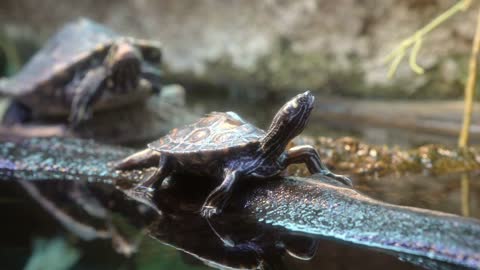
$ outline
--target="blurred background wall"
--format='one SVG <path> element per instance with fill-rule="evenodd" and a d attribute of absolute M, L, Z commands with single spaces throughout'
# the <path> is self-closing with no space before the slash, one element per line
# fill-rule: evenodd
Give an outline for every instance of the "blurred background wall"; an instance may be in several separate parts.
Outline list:
<path fill-rule="evenodd" d="M 387 79 L 388 65 L 382 65 L 381 60 L 401 41 L 456 2 L 452 0 L 341 0 L 337 1 L 319 0 L 277 0 L 255 1 L 200 0 L 196 1 L 174 0 L 153 1 L 143 0 L 116 1 L 71 0 L 1 0 L 0 5 L 0 40 L 28 44 L 27 40 L 40 44 L 66 22 L 81 16 L 88 17 L 109 26 L 119 32 L 135 36 L 160 40 L 164 45 L 165 67 L 170 78 L 208 85 L 214 88 L 245 92 L 252 96 L 261 96 L 270 91 L 288 91 L 308 88 L 328 94 L 409 98 L 426 97 L 444 98 L 461 96 L 463 92 L 462 83 L 466 76 L 467 63 L 475 26 L 475 6 L 453 18 L 430 34 L 424 42 L 417 61 L 428 71 L 422 76 L 413 75 L 406 62 L 400 65 L 397 76 L 392 80 Z M 33 46 L 25 45 L 17 48 L 29 48 Z M 22 56 L 29 53 L 19 52 Z"/>

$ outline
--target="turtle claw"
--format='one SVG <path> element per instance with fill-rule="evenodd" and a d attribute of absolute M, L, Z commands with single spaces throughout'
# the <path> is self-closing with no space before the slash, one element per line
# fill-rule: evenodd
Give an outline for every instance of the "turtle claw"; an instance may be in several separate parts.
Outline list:
<path fill-rule="evenodd" d="M 324 175 L 325 175 L 332 178 L 337 181 L 342 183 L 342 184 L 346 185 L 350 187 L 353 187 L 353 183 L 351 179 L 348 177 L 343 175 L 335 174 L 329 171 L 327 172 L 325 172 Z"/>
<path fill-rule="evenodd" d="M 135 197 L 141 197 L 146 198 L 151 200 L 153 197 L 153 193 L 154 189 L 150 187 L 147 187 L 142 185 L 138 185 L 128 190 L 128 192 L 129 194 Z"/>
<path fill-rule="evenodd" d="M 202 217 L 207 218 L 207 219 L 213 217 L 211 216 L 216 215 L 220 213 L 220 210 L 216 207 L 207 205 L 203 205 L 202 208 L 200 212 Z"/>

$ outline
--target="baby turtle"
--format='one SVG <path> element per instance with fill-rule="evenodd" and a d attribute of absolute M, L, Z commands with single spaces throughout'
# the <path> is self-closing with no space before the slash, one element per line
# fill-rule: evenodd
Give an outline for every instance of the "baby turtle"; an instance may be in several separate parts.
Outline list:
<path fill-rule="evenodd" d="M 220 213 L 226 204 L 232 193 L 234 185 L 240 179 L 248 177 L 261 178 L 267 178 L 278 175 L 288 166 L 295 163 L 305 163 L 311 174 L 319 173 L 351 186 L 352 182 L 348 177 L 332 173 L 321 161 L 318 153 L 314 147 L 309 145 L 296 146 L 286 150 L 289 142 L 303 131 L 314 105 L 314 96 L 308 91 L 296 96 L 285 104 L 276 114 L 269 128 L 266 132 L 245 121 L 235 113 L 231 112 L 223 113 L 215 112 L 182 129 L 174 129 L 166 136 L 149 144 L 147 149 L 134 154 L 116 164 L 116 168 L 122 170 L 143 168 L 158 165 L 158 169 L 152 176 L 141 183 L 137 188 L 149 188 L 153 186 L 159 186 L 168 175 L 177 170 L 198 175 L 208 175 L 224 181 L 209 194 L 201 209 L 201 213 L 205 218 Z"/>
<path fill-rule="evenodd" d="M 16 101 L 14 107 L 10 109 L 4 122 L 8 123 L 23 122 L 34 116 L 38 117 L 65 116 L 70 114 L 70 124 L 75 125 L 89 116 L 93 109 L 112 108 L 141 100 L 160 89 L 158 67 L 161 60 L 161 49 L 158 43 L 151 41 L 124 37 L 101 25 L 86 19 L 80 19 L 64 26 L 60 31 L 47 41 L 44 47 L 25 65 L 21 71 L 11 78 L 0 80 L 0 94 L 11 96 Z"/>

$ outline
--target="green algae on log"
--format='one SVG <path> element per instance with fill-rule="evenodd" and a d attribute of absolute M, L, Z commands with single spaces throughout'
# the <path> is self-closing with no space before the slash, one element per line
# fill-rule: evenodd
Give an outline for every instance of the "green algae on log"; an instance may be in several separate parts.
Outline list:
<path fill-rule="evenodd" d="M 463 151 L 453 148 L 440 145 L 426 145 L 405 151 L 397 148 L 390 148 L 386 146 L 376 146 L 363 143 L 357 139 L 350 137 L 344 137 L 335 140 L 327 137 L 308 137 L 304 136 L 293 141 L 293 145 L 306 144 L 314 145 L 325 163 L 330 167 L 360 177 L 384 176 L 392 174 L 402 175 L 414 173 L 423 173 L 434 175 L 480 170 L 480 149 L 472 147 Z M 307 169 L 299 166 L 293 167 L 291 171 L 300 176 L 308 175 Z"/>
<path fill-rule="evenodd" d="M 235 193 L 230 210 L 235 209 L 239 215 L 244 215 L 261 223 L 267 224 L 303 234 L 330 237 L 362 245 L 380 248 L 387 250 L 422 256 L 437 260 L 475 268 L 480 267 L 480 221 L 429 210 L 387 204 L 363 195 L 352 189 L 331 184 L 326 177 L 314 177 L 300 178 L 289 177 L 245 186 L 242 192 Z M 132 153 L 130 149 L 105 146 L 89 141 L 70 139 L 55 139 L 34 139 L 21 142 L 7 142 L 0 144 L 0 179 L 8 180 L 15 179 L 40 180 L 45 179 L 64 179 L 98 181 L 110 183 L 130 181 L 135 182 L 143 178 L 148 171 L 135 171 L 121 173 L 112 169 L 110 163 Z M 227 208 L 226 214 L 230 214 Z"/>

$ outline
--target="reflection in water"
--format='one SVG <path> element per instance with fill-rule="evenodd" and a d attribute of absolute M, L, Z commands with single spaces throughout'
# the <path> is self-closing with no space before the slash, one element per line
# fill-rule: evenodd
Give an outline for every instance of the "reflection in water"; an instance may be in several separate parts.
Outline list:
<path fill-rule="evenodd" d="M 467 217 L 470 216 L 470 195 L 469 186 L 470 178 L 468 174 L 469 173 L 463 173 L 461 179 L 461 187 L 462 215 Z"/>
<path fill-rule="evenodd" d="M 467 173 L 469 180 L 467 189 L 463 186 L 462 181 L 463 173 L 453 173 L 442 175 L 414 174 L 398 176 L 394 175 L 387 176 L 380 179 L 368 179 L 356 178 L 356 184 L 355 188 L 363 193 L 379 200 L 394 204 L 435 210 L 465 216 L 463 211 L 468 206 L 469 217 L 480 219 L 480 204 L 478 202 L 480 198 L 480 183 L 478 173 Z"/>
<path fill-rule="evenodd" d="M 22 186 L 35 200 L 67 229 L 78 235 L 78 230 L 72 224 L 83 224 L 92 231 L 105 231 L 114 232 L 115 236 L 112 241 L 118 252 L 118 239 L 128 247 L 137 246 L 127 239 L 138 239 L 138 235 L 144 232 L 161 243 L 175 249 L 208 266 L 220 269 L 362 269 L 415 269 L 419 266 L 428 269 L 457 269 L 459 267 L 421 257 L 400 253 L 387 252 L 372 248 L 357 246 L 316 236 L 296 233 L 281 228 L 259 223 L 255 220 L 234 211 L 227 211 L 224 215 L 211 219 L 210 223 L 199 215 L 198 210 L 210 188 L 200 185 L 191 185 L 191 179 L 178 178 L 170 182 L 154 195 L 152 202 L 146 205 L 150 194 L 132 194 L 105 184 L 89 182 L 88 187 L 73 181 L 44 181 L 35 183 L 23 182 Z M 122 222 L 112 220 L 116 216 L 122 216 Z M 92 205 L 98 210 L 92 211 Z"/>
<path fill-rule="evenodd" d="M 83 240 L 90 240 L 98 238 L 102 239 L 111 237 L 110 231 L 101 229 L 96 229 L 86 224 L 84 224 L 72 217 L 47 198 L 43 196 L 33 183 L 23 180 L 18 182 L 29 195 L 42 207 L 65 227 Z M 105 209 L 96 203 L 95 205 L 95 209 L 86 204 L 77 201 L 76 205 L 82 207 L 90 216 L 105 219 L 107 218 Z M 67 189 L 65 194 L 74 194 Z M 72 186 L 78 186 L 80 183 L 72 183 Z M 94 198 L 90 196 L 89 201 L 94 200 Z M 98 212 L 102 212 L 102 214 L 98 214 Z"/>

